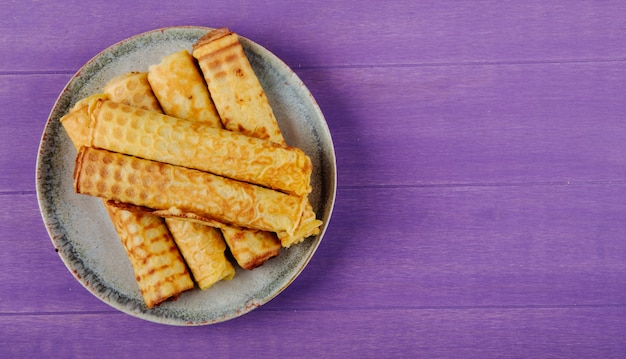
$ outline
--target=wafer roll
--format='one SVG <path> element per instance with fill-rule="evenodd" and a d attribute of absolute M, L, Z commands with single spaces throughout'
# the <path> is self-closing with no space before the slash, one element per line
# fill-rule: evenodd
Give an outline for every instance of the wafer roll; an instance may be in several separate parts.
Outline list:
<path fill-rule="evenodd" d="M 164 114 L 174 117 L 192 120 L 210 125 L 217 128 L 223 128 L 221 121 L 209 94 L 208 90 L 194 59 L 187 50 L 182 50 L 166 57 L 158 64 L 150 66 L 147 78 Z"/>
<path fill-rule="evenodd" d="M 148 81 L 148 74 L 144 72 L 130 72 L 115 77 L 106 84 L 103 91 L 111 101 L 133 106 L 152 111 L 161 112 L 159 103 L 156 98 Z"/>
<path fill-rule="evenodd" d="M 86 107 L 82 107 L 71 111 L 61 118 L 61 123 L 66 131 L 72 142 L 77 150 L 88 142 L 89 136 L 89 128 L 90 118 Z"/>
<path fill-rule="evenodd" d="M 176 297 L 181 293 L 194 287 L 187 268 L 162 218 L 147 214 L 135 213 L 112 206 L 105 206 L 108 212 L 124 246 L 133 267 L 136 279 L 147 307 L 151 308 L 172 297 Z"/>
<path fill-rule="evenodd" d="M 109 96 L 103 93 L 99 93 L 87 97 L 77 102 L 69 112 L 69 113 L 62 117 L 60 121 L 73 144 L 77 150 L 81 147 L 86 145 L 89 141 L 91 120 L 88 110 L 88 106 L 95 101 L 99 100 L 107 100 Z"/>
<path fill-rule="evenodd" d="M 243 181 L 301 196 L 308 194 L 311 190 L 310 181 L 312 167 L 310 158 L 297 148 L 281 146 L 274 143 L 253 138 L 222 129 L 218 129 L 205 125 L 109 101 L 96 100 L 88 106 L 91 118 L 90 146 L 161 162 L 188 167 Z"/>
<path fill-rule="evenodd" d="M 201 290 L 207 289 L 219 280 L 232 278 L 235 273 L 234 268 L 225 255 L 226 246 L 219 229 L 214 228 L 180 219 L 167 219 L 166 224 L 184 259 L 192 273 L 195 280 Z M 111 97 L 114 95 L 107 91 L 117 92 L 117 100 L 132 106 L 140 106 L 144 104 L 155 104 L 145 109 L 161 112 L 160 103 L 153 92 L 152 85 L 148 82 L 146 73 L 131 73 L 133 74 L 119 76 L 110 81 L 105 88 L 105 93 Z M 165 71 L 158 71 L 157 82 L 162 85 L 180 81 L 166 76 Z M 162 99 L 168 99 L 169 95 L 177 96 L 178 91 L 162 91 Z M 185 62 L 175 61 L 167 61 L 183 67 Z M 165 106 L 169 109 L 174 106 Z M 205 90 L 207 97 L 209 92 Z"/>
<path fill-rule="evenodd" d="M 183 260 L 162 218 L 152 215 L 135 213 L 104 204 L 129 258 L 141 293 L 147 307 L 151 308 L 168 299 L 177 297 L 183 292 L 193 288 L 193 283 Z M 84 102 L 79 102 L 70 113 L 63 117 L 61 121 L 75 147 L 83 146 L 88 138 L 89 130 L 88 126 L 90 121 Z M 95 97 L 102 98 L 107 96 L 99 94 Z"/>
<path fill-rule="evenodd" d="M 166 222 L 171 232 L 174 236 L 176 242 L 191 271 L 196 282 L 201 290 L 205 290 L 217 282 L 223 279 L 232 279 L 235 274 L 235 270 L 231 263 L 226 259 L 224 254 L 226 247 L 221 233 L 219 229 L 200 224 L 190 221 L 178 219 L 167 218 Z"/>
<path fill-rule="evenodd" d="M 300 221 L 295 232 L 292 235 L 285 232 L 281 233 L 278 233 L 278 237 L 283 247 L 289 247 L 294 244 L 300 243 L 305 239 L 311 236 L 319 234 L 320 230 L 319 228 L 323 222 L 317 218 L 310 202 L 307 201 Z"/>
<path fill-rule="evenodd" d="M 266 95 L 257 78 L 245 54 L 236 34 L 224 28 L 211 31 L 197 41 L 193 48 L 193 56 L 197 59 L 212 98 L 214 102 L 225 128 L 234 131 L 241 132 L 249 136 L 272 141 L 276 143 L 284 143 L 281 133 Z"/>
<path fill-rule="evenodd" d="M 160 64 L 151 66 L 149 70 L 148 80 L 165 114 L 171 116 L 203 123 L 216 128 L 223 128 L 220 118 L 216 111 L 205 83 L 193 57 L 185 50 L 166 56 Z M 279 254 L 281 244 L 275 233 L 233 227 L 221 231 L 235 261 L 244 269 L 252 269 L 261 265 L 270 258 Z M 171 231 L 178 244 L 177 226 L 170 226 Z M 186 258 L 185 251 L 181 247 L 181 251 Z M 191 269 L 195 276 L 194 268 L 190 265 Z"/>
<path fill-rule="evenodd" d="M 279 233 L 284 232 L 293 234 L 300 219 L 306 202 L 305 198 L 217 176 L 209 173 L 178 166 L 148 160 L 95 148 L 83 147 L 77 156 L 74 175 L 76 192 L 155 210 L 155 214 L 167 217 L 193 218 L 219 227 L 221 223 Z"/>
<path fill-rule="evenodd" d="M 262 87 L 248 60 L 236 34 L 223 28 L 211 31 L 197 41 L 194 47 L 193 56 L 197 58 L 215 104 L 219 110 L 225 127 L 230 130 L 242 133 L 256 138 L 267 139 L 278 144 L 287 145 Z M 319 226 L 323 223 L 317 219 L 312 207 L 308 202 L 296 234 L 279 236 L 282 246 L 287 247 L 300 242 L 305 238 L 319 233 Z"/>
<path fill-rule="evenodd" d="M 237 262 L 242 268 L 250 270 L 262 265 L 271 258 L 279 254 L 281 245 L 275 233 L 264 231 L 231 227 L 223 227 L 221 232 Z"/>

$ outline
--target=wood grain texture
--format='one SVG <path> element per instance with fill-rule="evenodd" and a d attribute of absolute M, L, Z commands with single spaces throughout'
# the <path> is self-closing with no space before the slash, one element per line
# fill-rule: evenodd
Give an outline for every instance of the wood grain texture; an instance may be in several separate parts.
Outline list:
<path fill-rule="evenodd" d="M 324 110 L 332 131 L 338 156 L 340 184 L 365 185 L 404 185 L 478 183 L 503 183 L 589 181 L 622 181 L 626 162 L 621 150 L 625 139 L 623 116 L 625 109 L 622 90 L 626 77 L 622 74 L 624 62 L 612 63 L 582 63 L 515 65 L 475 65 L 355 69 L 300 71 L 303 80 L 314 88 L 314 95 Z M 358 88 L 349 84 L 360 83 Z"/>
<path fill-rule="evenodd" d="M 448 1 L 432 2 L 314 1 L 250 0 L 166 2 L 68 1 L 60 3 L 8 1 L 0 10 L 0 170 L 0 357 L 207 357 L 305 357 L 552 358 L 575 357 L 622 358 L 626 353 L 626 204 L 626 132 L 624 90 L 626 82 L 626 5 L 622 2 L 477 1 L 470 4 Z M 288 64 L 310 89 L 326 117 L 336 148 L 339 182 L 334 216 L 318 251 L 302 274 L 278 297 L 241 318 L 209 327 L 183 328 L 158 325 L 127 316 L 99 301 L 75 280 L 56 254 L 40 217 L 35 192 L 35 167 L 38 145 L 48 115 L 60 91 L 82 65 L 104 48 L 135 34 L 170 25 L 226 26 L 268 48 Z"/>
<path fill-rule="evenodd" d="M 44 71 L 76 69 L 105 47 L 135 34 L 165 26 L 180 25 L 229 26 L 235 31 L 263 44 L 293 67 L 397 65 L 422 63 L 507 62 L 625 60 L 626 45 L 623 41 L 623 18 L 626 13 L 626 5 L 615 1 L 601 5 L 582 1 L 560 5 L 536 0 L 522 2 L 477 1 L 468 6 L 453 2 L 419 2 L 403 0 L 380 4 L 353 0 L 320 4 L 316 1 L 219 1 L 211 2 L 191 1 L 184 7 L 173 1 L 161 2 L 158 9 L 150 2 L 124 3 L 124 11 L 113 19 L 107 14 L 112 4 L 100 2 L 84 2 L 73 0 L 62 3 L 27 3 L 11 2 L 0 10 L 4 20 L 0 26 L 0 33 L 13 35 L 2 38 L 4 45 L 14 50 L 7 51 L 2 71 Z"/>
<path fill-rule="evenodd" d="M 14 316 L 0 316 L 0 326 L 6 330 L 0 340 L 3 353 L 13 357 L 52 354 L 56 357 L 114 356 L 123 358 L 155 356 L 173 358 L 183 353 L 190 357 L 205 357 L 209 352 L 216 357 L 256 357 L 260 358 L 291 357 L 409 357 L 448 358 L 451 352 L 460 357 L 537 358 L 577 357 L 583 353 L 588 357 L 621 358 L 626 315 L 623 310 L 610 307 L 570 308 L 506 308 L 423 310 L 399 309 L 392 310 L 312 311 L 253 311 L 248 317 L 210 327 L 180 328 L 155 325 L 117 314 L 49 315 L 24 315 L 16 324 Z M 156 344 L 151 340 L 144 340 L 147 331 L 151 338 L 169 338 Z M 314 334 L 320 330 L 333 333 L 322 337 Z M 600 321 L 597 317 L 605 315 L 611 318 Z M 58 329 L 50 333 L 44 329 L 51 327 Z"/>
<path fill-rule="evenodd" d="M 46 121 L 59 94 L 72 75 L 32 75 L 0 75 L 0 154 L 0 192 L 10 192 L 35 191 L 35 167 L 39 144 Z"/>

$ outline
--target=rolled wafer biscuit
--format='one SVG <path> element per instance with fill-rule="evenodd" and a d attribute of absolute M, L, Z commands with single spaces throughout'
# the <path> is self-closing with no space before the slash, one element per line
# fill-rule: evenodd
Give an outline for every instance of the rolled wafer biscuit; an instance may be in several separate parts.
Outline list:
<path fill-rule="evenodd" d="M 105 207 L 109 215 L 129 258 L 142 296 L 147 307 L 151 308 L 169 299 L 178 297 L 183 292 L 192 289 L 194 285 L 186 266 L 162 218 L 148 214 L 138 214 L 105 204 Z M 70 113 L 62 118 L 61 122 L 73 143 L 77 148 L 85 144 L 88 138 L 89 131 L 88 126 L 90 121 L 84 103 L 79 102 Z M 107 96 L 99 94 L 95 97 L 102 98 Z"/>
<path fill-rule="evenodd" d="M 86 107 L 81 107 L 71 111 L 61 118 L 61 123 L 73 144 L 77 150 L 88 142 L 89 136 L 89 130 L 90 118 Z"/>
<path fill-rule="evenodd" d="M 271 258 L 279 254 L 281 245 L 275 233 L 271 232 L 241 228 L 231 227 L 222 227 L 221 229 L 223 236 L 239 266 L 245 269 L 250 270 L 262 265 Z"/>
<path fill-rule="evenodd" d="M 111 101 L 133 106 L 152 111 L 161 112 L 160 105 L 156 98 L 148 81 L 148 74 L 145 72 L 130 72 L 115 77 L 106 84 L 103 91 Z"/>
<path fill-rule="evenodd" d="M 235 273 L 234 268 L 225 255 L 226 246 L 219 229 L 179 219 L 167 219 L 166 223 L 168 228 L 195 280 L 201 290 L 207 289 L 219 280 L 232 278 Z M 142 106 L 146 109 L 161 112 L 161 107 L 151 85 L 147 80 L 148 76 L 146 73 L 132 73 L 114 78 L 105 87 L 104 91 L 110 98 L 114 96 L 119 101 L 132 106 Z M 163 71 L 159 71 L 157 84 L 161 84 L 176 80 L 165 78 Z M 167 97 L 172 94 L 177 94 L 179 91 L 165 91 L 162 95 Z M 182 67 L 186 62 L 174 61 L 168 61 Z M 187 75 L 184 71 L 178 75 Z M 203 81 L 200 77 L 201 86 L 203 86 Z M 207 97 L 209 92 L 205 90 Z M 191 111 L 187 113 L 195 113 Z"/>
<path fill-rule="evenodd" d="M 312 169 L 311 160 L 302 150 L 292 147 L 288 147 L 201 124 L 113 102 L 97 99 L 88 106 L 91 119 L 90 146 L 161 162 L 188 167 L 247 182 L 301 196 L 308 194 L 311 190 L 310 179 Z"/>
<path fill-rule="evenodd" d="M 225 28 L 210 31 L 193 45 L 193 56 L 197 59 L 214 102 L 220 113 L 224 125 L 227 129 L 245 134 L 256 138 L 267 139 L 278 144 L 287 145 L 265 93 L 248 60 L 236 34 Z M 308 203 L 296 234 L 279 236 L 282 246 L 287 247 L 300 242 L 305 238 L 319 233 L 319 228 L 322 222 L 316 219 L 312 206 Z"/>
<path fill-rule="evenodd" d="M 106 208 L 119 235 L 133 267 L 136 279 L 147 307 L 151 308 L 170 298 L 174 297 L 187 290 L 192 289 L 194 285 L 187 268 L 162 218 L 152 215 L 132 212 L 107 205 Z"/>
<path fill-rule="evenodd" d="M 193 56 L 197 59 L 212 98 L 214 102 L 225 128 L 234 131 L 240 132 L 252 137 L 268 140 L 278 143 L 283 142 L 281 132 L 265 93 L 258 80 L 239 42 L 237 34 L 231 32 L 226 28 L 221 28 L 207 33 L 193 45 Z"/>
<path fill-rule="evenodd" d="M 194 59 L 187 51 L 183 50 L 168 56 L 162 60 L 160 64 L 151 66 L 148 77 L 154 93 L 157 97 L 163 111 L 167 115 L 203 123 L 218 128 L 223 128 L 220 118 L 216 111 L 205 83 Z M 239 228 L 230 228 L 222 231 L 223 238 L 227 243 L 233 257 L 243 269 L 252 269 L 261 265 L 270 258 L 279 254 L 281 244 L 275 233 Z M 175 240 L 177 236 L 171 226 Z M 185 251 L 181 250 L 184 256 Z"/>
<path fill-rule="evenodd" d="M 150 66 L 147 78 L 152 89 L 162 109 L 164 114 L 174 117 L 192 120 L 207 124 L 217 128 L 223 128 L 220 118 L 212 101 L 205 83 L 194 59 L 186 49 L 167 56 L 158 64 Z"/>
<path fill-rule="evenodd" d="M 290 247 L 290 246 L 301 242 L 308 237 L 319 234 L 320 230 L 319 228 L 323 222 L 317 218 L 310 202 L 307 201 L 300 221 L 295 232 L 292 235 L 285 232 L 282 233 L 278 233 L 278 237 L 283 247 Z"/>
<path fill-rule="evenodd" d="M 155 214 L 168 217 L 193 218 L 214 226 L 225 224 L 279 233 L 284 232 L 293 234 L 300 219 L 306 202 L 306 198 L 292 195 L 214 175 L 209 173 L 89 147 L 82 147 L 77 157 L 74 174 L 75 188 L 76 192 L 143 207 L 148 211 L 153 209 Z"/>
<path fill-rule="evenodd" d="M 224 254 L 226 247 L 220 230 L 212 227 L 186 220 L 167 218 L 165 221 L 174 237 L 176 242 L 200 289 L 204 290 L 210 287 L 217 282 L 223 279 L 232 279 L 235 274 L 235 270 L 232 264 L 226 259 Z"/>

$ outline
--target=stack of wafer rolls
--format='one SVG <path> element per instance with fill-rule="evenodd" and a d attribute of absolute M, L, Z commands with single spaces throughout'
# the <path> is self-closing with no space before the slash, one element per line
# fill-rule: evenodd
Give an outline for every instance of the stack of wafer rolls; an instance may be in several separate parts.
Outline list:
<path fill-rule="evenodd" d="M 220 28 L 209 32 L 195 43 L 193 47 L 193 56 L 197 59 L 216 108 L 224 125 L 227 129 L 261 139 L 265 139 L 281 145 L 287 145 L 267 97 L 240 43 L 237 35 L 226 28 Z M 302 220 L 295 234 L 283 234 L 279 235 L 282 245 L 288 247 L 301 241 L 305 238 L 319 233 L 319 226 L 323 223 L 317 219 L 310 203 L 307 203 Z"/>
<path fill-rule="evenodd" d="M 108 199 L 111 204 L 129 204 L 141 207 L 144 211 L 165 217 L 193 219 L 219 228 L 223 224 L 275 232 L 294 233 L 302 215 L 305 203 L 303 198 L 205 172 L 92 147 L 82 147 L 77 156 L 74 174 L 76 192 Z"/>
<path fill-rule="evenodd" d="M 126 251 L 134 271 L 136 280 L 145 303 L 148 308 L 152 308 L 169 299 L 175 298 L 185 291 L 192 289 L 194 285 L 186 266 L 162 218 L 155 216 L 127 211 L 110 205 L 105 205 L 108 213 Z M 89 132 L 89 119 L 86 109 L 87 100 L 78 103 L 61 121 L 75 147 L 79 148 L 87 143 Z M 106 96 L 98 94 L 91 98 L 106 98 Z"/>
<path fill-rule="evenodd" d="M 194 59 L 186 49 L 164 57 L 160 63 L 149 67 L 148 80 L 153 91 L 165 114 L 179 118 L 191 120 L 217 128 L 223 128 L 221 120 L 214 105 L 200 71 Z M 245 269 L 252 269 L 265 263 L 268 259 L 278 255 L 280 250 L 281 244 L 275 233 L 250 229 L 229 227 L 231 228 L 222 230 L 222 234 L 234 258 L 239 266 Z"/>
<path fill-rule="evenodd" d="M 234 268 L 225 255 L 226 248 L 221 234 L 218 229 L 179 219 L 167 219 L 166 224 L 184 259 L 192 273 L 194 280 L 202 291 L 223 279 L 232 279 L 235 274 Z M 113 101 L 161 113 L 161 103 L 171 108 L 170 102 L 158 100 L 149 81 L 148 73 L 134 72 L 114 77 L 104 88 L 104 93 Z"/>
<path fill-rule="evenodd" d="M 89 104 L 89 114 L 91 119 L 88 146 L 126 154 L 146 159 L 190 168 L 300 196 L 306 195 L 311 191 L 310 182 L 312 168 L 311 159 L 298 148 L 278 145 L 269 141 L 261 140 L 223 129 L 218 129 L 208 125 L 178 118 L 106 100 L 97 99 Z"/>
<path fill-rule="evenodd" d="M 224 28 L 209 33 L 194 45 L 192 54 L 185 50 L 172 54 L 150 68 L 148 73 L 129 73 L 115 78 L 104 87 L 104 94 L 82 100 L 63 122 L 69 133 L 80 133 L 80 140 L 74 141 L 78 150 L 74 172 L 74 185 L 77 193 L 103 198 L 123 242 L 122 226 L 136 227 L 131 222 L 140 222 L 141 218 L 156 218 L 167 233 L 179 256 L 189 267 L 198 286 L 204 290 L 220 280 L 233 278 L 234 269 L 224 254 L 228 248 L 241 268 L 252 269 L 279 253 L 280 247 L 288 247 L 318 233 L 322 222 L 317 219 L 310 202 L 312 165 L 311 159 L 301 150 L 286 144 L 265 93 L 251 67 L 235 34 Z M 139 236 L 135 236 L 128 252 L 144 248 Z M 143 240 L 152 243 L 149 235 L 144 235 Z M 117 213 L 126 213 L 122 221 Z"/>

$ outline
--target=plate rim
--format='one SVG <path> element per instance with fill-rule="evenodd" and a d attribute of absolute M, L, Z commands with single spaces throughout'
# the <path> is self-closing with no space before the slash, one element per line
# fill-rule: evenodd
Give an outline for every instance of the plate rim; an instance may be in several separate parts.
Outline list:
<path fill-rule="evenodd" d="M 330 147 L 321 149 L 330 162 L 330 173 L 322 173 L 323 181 L 329 183 L 327 197 L 321 196 L 323 200 L 327 200 L 325 207 L 326 216 L 320 229 L 320 234 L 316 236 L 307 256 L 302 260 L 301 264 L 290 276 L 287 281 L 260 302 L 255 302 L 221 317 L 217 319 L 207 320 L 186 320 L 169 317 L 161 317 L 155 314 L 159 308 L 144 310 L 140 308 L 128 307 L 127 303 L 121 303 L 103 295 L 93 287 L 93 283 L 86 283 L 84 278 L 78 273 L 72 262 L 83 261 L 79 258 L 67 258 L 67 252 L 61 249 L 61 238 L 57 238 L 59 232 L 68 233 L 63 229 L 55 228 L 53 221 L 58 221 L 53 210 L 44 208 L 51 205 L 45 195 L 44 183 L 42 178 L 47 166 L 42 162 L 45 156 L 44 143 L 57 140 L 46 138 L 53 121 L 60 110 L 61 116 L 69 111 L 70 100 L 64 100 L 67 96 L 71 96 L 71 89 L 79 79 L 83 71 L 91 66 L 103 56 L 121 47 L 126 43 L 137 41 L 142 38 L 169 31 L 209 31 L 215 28 L 201 26 L 185 25 L 162 27 L 136 34 L 121 40 L 105 48 L 92 57 L 79 68 L 67 82 L 57 97 L 47 118 L 39 143 L 35 167 L 36 194 L 39 210 L 47 232 L 55 250 L 66 267 L 75 279 L 90 293 L 103 302 L 115 309 L 133 317 L 156 323 L 178 326 L 197 326 L 224 322 L 241 316 L 265 304 L 274 298 L 291 285 L 307 266 L 320 245 L 329 224 L 335 206 L 337 186 L 337 164 L 334 144 L 328 124 L 318 104 L 310 91 L 293 70 L 281 59 L 261 45 L 243 36 L 238 34 L 244 47 L 249 47 L 257 53 L 277 64 L 284 70 L 288 71 L 291 80 L 308 94 L 308 98 L 312 107 L 321 121 L 317 123 L 329 140 Z M 83 269 L 88 269 L 82 262 Z M 133 302 L 129 297 L 128 302 Z"/>

